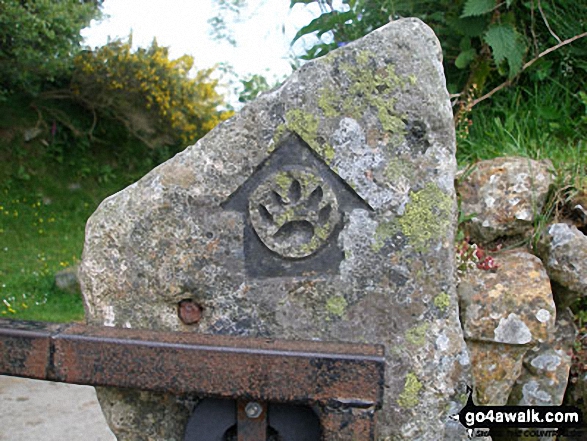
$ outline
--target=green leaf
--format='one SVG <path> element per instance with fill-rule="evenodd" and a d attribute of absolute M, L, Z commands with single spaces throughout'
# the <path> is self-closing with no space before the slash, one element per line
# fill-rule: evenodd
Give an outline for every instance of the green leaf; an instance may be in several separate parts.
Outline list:
<path fill-rule="evenodd" d="M 498 24 L 490 28 L 486 33 L 484 37 L 485 42 L 491 47 L 496 65 L 500 66 L 506 59 L 509 66 L 509 77 L 512 78 L 521 70 L 524 56 L 526 50 L 526 46 L 522 38 L 512 26 L 508 24 Z"/>
<path fill-rule="evenodd" d="M 481 16 L 477 17 L 457 18 L 448 19 L 448 24 L 450 28 L 455 34 L 459 35 L 463 35 L 471 37 L 478 37 L 482 35 L 488 27 L 489 21 L 489 16 Z"/>
<path fill-rule="evenodd" d="M 477 54 L 475 49 L 473 48 L 468 50 L 467 50 L 460 53 L 455 62 L 455 66 L 460 69 L 463 69 L 467 67 L 475 58 Z"/>
<path fill-rule="evenodd" d="M 467 51 L 471 49 L 472 47 L 471 39 L 466 37 L 463 37 L 460 42 L 459 47 L 461 51 Z"/>
<path fill-rule="evenodd" d="M 350 11 L 343 12 L 334 11 L 328 12 L 321 15 L 299 30 L 294 37 L 292 41 L 292 44 L 296 42 L 302 36 L 317 32 L 317 36 L 319 37 L 328 32 L 338 25 L 344 24 L 348 20 L 355 18 L 354 12 Z"/>
<path fill-rule="evenodd" d="M 464 18 L 467 17 L 478 16 L 483 15 L 493 10 L 496 6 L 496 2 L 493 0 L 467 0 L 467 1 L 464 7 L 463 14 L 460 16 Z"/>

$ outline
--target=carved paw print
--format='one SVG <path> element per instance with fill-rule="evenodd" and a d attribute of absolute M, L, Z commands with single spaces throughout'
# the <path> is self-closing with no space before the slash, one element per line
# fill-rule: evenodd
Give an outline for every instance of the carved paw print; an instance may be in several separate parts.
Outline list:
<path fill-rule="evenodd" d="M 251 223 L 255 231 L 263 243 L 271 250 L 287 257 L 298 258 L 309 256 L 318 250 L 327 241 L 339 220 L 338 206 L 336 197 L 333 191 L 325 181 L 317 175 L 308 171 L 294 170 L 285 172 L 278 172 L 271 176 L 256 189 L 249 201 L 249 211 Z"/>

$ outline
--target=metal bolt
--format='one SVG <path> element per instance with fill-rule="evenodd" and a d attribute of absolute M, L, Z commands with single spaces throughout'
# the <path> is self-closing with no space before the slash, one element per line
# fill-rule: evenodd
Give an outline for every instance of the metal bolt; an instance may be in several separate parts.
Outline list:
<path fill-rule="evenodd" d="M 178 307 L 178 315 L 182 322 L 187 325 L 191 325 L 196 324 L 200 321 L 202 313 L 202 307 L 190 299 L 186 299 L 179 302 Z"/>
<path fill-rule="evenodd" d="M 245 408 L 245 412 L 248 418 L 253 419 L 257 418 L 261 415 L 263 410 L 261 405 L 259 403 L 255 402 L 250 402 L 246 404 Z"/>

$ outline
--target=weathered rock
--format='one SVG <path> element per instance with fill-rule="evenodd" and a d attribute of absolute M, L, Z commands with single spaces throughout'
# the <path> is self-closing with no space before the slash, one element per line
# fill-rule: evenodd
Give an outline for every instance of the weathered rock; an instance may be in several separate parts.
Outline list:
<path fill-rule="evenodd" d="M 462 277 L 458 289 L 461 306 L 461 315 L 466 339 L 516 345 L 525 345 L 548 341 L 553 332 L 556 312 L 548 277 L 540 259 L 523 250 L 513 250 L 496 254 L 494 258 L 499 265 L 496 271 L 472 270 Z"/>
<path fill-rule="evenodd" d="M 459 184 L 458 191 L 461 198 L 461 209 L 465 215 L 471 215 L 475 216 L 465 225 L 473 241 L 480 243 L 488 243 L 501 236 L 511 236 L 522 235 L 531 229 L 536 215 L 541 212 L 547 197 L 548 191 L 553 178 L 550 170 L 552 166 L 549 160 L 539 161 L 517 157 L 504 157 L 478 162 L 473 172 Z"/>
<path fill-rule="evenodd" d="M 78 275 L 79 267 L 78 265 L 74 265 L 58 272 L 55 275 L 55 285 L 60 289 L 72 293 L 80 293 L 81 289 Z"/>
<path fill-rule="evenodd" d="M 416 18 L 395 21 L 363 38 L 299 69 L 279 88 L 262 96 L 192 146 L 146 175 L 143 179 L 104 201 L 88 222 L 81 273 L 88 323 L 101 325 L 223 334 L 380 343 L 387 347 L 388 366 L 383 408 L 378 417 L 379 440 L 441 440 L 450 410 L 462 408 L 459 398 L 468 379 L 469 361 L 458 319 L 454 277 L 454 238 L 456 206 L 453 183 L 456 165 L 452 114 L 442 70 L 440 45 L 431 30 Z M 110 420 L 117 414 L 113 430 L 123 440 L 141 440 L 154 430 L 145 416 L 165 408 L 176 416 L 157 429 L 156 439 L 181 439 L 187 416 L 175 398 L 102 389 L 98 394 Z M 177 304 L 187 298 L 201 306 L 202 314 L 197 327 L 186 327 L 177 316 Z M 120 400 L 126 404 L 120 412 L 113 409 Z"/>
<path fill-rule="evenodd" d="M 458 291 L 461 308 L 461 318 L 470 355 L 476 394 L 476 404 L 481 405 L 503 405 L 507 403 L 512 388 L 522 371 L 524 356 L 531 347 L 541 342 L 549 341 L 554 330 L 555 309 L 548 277 L 539 259 L 523 250 L 513 250 L 494 255 L 499 267 L 494 271 L 471 270 L 461 278 Z"/>
<path fill-rule="evenodd" d="M 587 295 L 587 237 L 575 227 L 564 223 L 557 223 L 549 226 L 541 236 L 538 246 L 538 253 L 543 261 L 549 277 L 563 288 L 560 292 L 560 306 L 566 306 L 579 297 Z"/>
<path fill-rule="evenodd" d="M 509 405 L 529 405 L 556 406 L 562 404 L 568 381 L 571 362 L 572 347 L 577 332 L 573 322 L 573 314 L 568 310 L 564 310 L 557 313 L 556 328 L 552 340 L 541 344 L 529 350 L 526 354 L 523 364 L 524 368 L 513 389 L 509 399 Z"/>
<path fill-rule="evenodd" d="M 472 371 L 475 388 L 475 401 L 477 405 L 505 405 L 516 381 L 521 373 L 524 356 L 529 349 L 527 345 L 516 345 L 475 341 L 467 341 L 467 346 L 470 352 Z"/>

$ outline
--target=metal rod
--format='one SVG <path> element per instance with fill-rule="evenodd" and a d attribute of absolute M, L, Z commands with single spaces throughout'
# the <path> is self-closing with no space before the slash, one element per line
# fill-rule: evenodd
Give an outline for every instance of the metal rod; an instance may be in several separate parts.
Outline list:
<path fill-rule="evenodd" d="M 352 407 L 378 409 L 382 402 L 385 359 L 382 346 L 309 341 L 293 341 L 163 332 L 114 328 L 92 328 L 77 324 L 63 325 L 5 320 L 0 320 L 0 374 L 50 380 L 69 383 L 141 389 L 170 393 L 265 401 L 305 403 Z"/>

